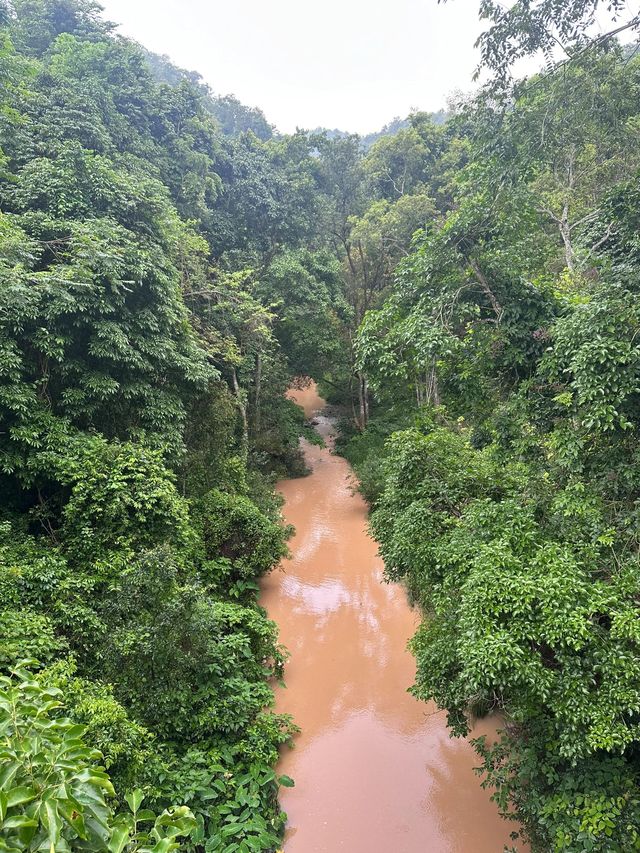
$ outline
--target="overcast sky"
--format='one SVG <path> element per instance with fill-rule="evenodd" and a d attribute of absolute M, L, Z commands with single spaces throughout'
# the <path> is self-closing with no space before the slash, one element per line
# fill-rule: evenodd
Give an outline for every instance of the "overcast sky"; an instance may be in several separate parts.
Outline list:
<path fill-rule="evenodd" d="M 405 117 L 413 108 L 434 111 L 446 107 L 447 97 L 454 91 L 470 92 L 478 55 L 473 45 L 482 28 L 478 18 L 479 0 L 449 0 L 440 4 L 435 0 L 228 0 L 101 0 L 107 18 L 120 25 L 120 32 L 139 41 L 154 52 L 168 55 L 178 66 L 197 71 L 217 94 L 235 94 L 244 104 L 260 107 L 278 129 L 285 132 L 322 126 L 364 134 L 379 129 L 396 116 Z M 600 13 L 596 31 L 612 28 L 607 8 Z M 640 0 L 626 0 L 625 19 L 640 11 Z M 528 60 L 516 68 L 519 73 L 531 73 L 538 68 L 538 61 Z"/>
<path fill-rule="evenodd" d="M 472 46 L 479 32 L 478 0 L 452 0 L 439 6 L 436 0 L 219 0 L 102 0 L 106 17 L 120 25 L 120 32 L 135 39 L 156 53 L 167 54 L 179 66 L 198 71 L 217 94 L 233 93 L 247 105 L 260 107 L 272 123 L 285 132 L 321 126 L 362 133 L 377 130 L 395 116 L 406 116 L 412 108 L 435 110 L 445 107 L 448 94 L 455 90 L 469 90 L 477 56 Z"/>

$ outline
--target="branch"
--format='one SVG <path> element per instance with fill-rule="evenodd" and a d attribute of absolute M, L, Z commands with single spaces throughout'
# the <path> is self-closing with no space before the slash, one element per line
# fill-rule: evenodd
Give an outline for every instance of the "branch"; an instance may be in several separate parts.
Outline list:
<path fill-rule="evenodd" d="M 590 252 L 595 252 L 603 245 L 608 241 L 612 234 L 615 228 L 615 222 L 610 222 L 604 235 L 604 236 L 590 247 Z"/>
<path fill-rule="evenodd" d="M 558 223 L 562 220 L 556 216 L 550 209 L 546 208 L 536 208 L 536 212 L 538 213 L 547 215 L 553 222 Z"/>
<path fill-rule="evenodd" d="M 594 219 L 600 214 L 600 210 L 596 210 L 582 217 L 570 225 L 569 226 L 569 231 L 573 230 L 574 228 L 578 226 Z"/>
<path fill-rule="evenodd" d="M 468 258 L 468 262 L 483 290 L 487 296 L 496 315 L 497 321 L 500 321 L 503 311 L 502 307 L 492 291 L 486 278 L 480 268 L 476 260 L 472 258 Z"/>

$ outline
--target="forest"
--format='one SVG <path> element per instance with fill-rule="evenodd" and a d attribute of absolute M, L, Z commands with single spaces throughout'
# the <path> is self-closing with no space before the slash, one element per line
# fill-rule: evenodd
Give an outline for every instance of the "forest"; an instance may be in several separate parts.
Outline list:
<path fill-rule="evenodd" d="M 301 377 L 311 377 L 341 416 L 338 449 L 355 468 L 389 580 L 403 582 L 423 621 L 410 646 L 418 666 L 413 695 L 445 709 L 452 737 L 470 736 L 473 718 L 499 715 L 500 740 L 474 739 L 484 784 L 532 851 L 640 851 L 640 60 L 636 46 L 587 35 L 597 2 L 515 4 L 510 13 L 486 2 L 480 48 L 491 79 L 438 114 L 416 112 L 369 140 L 333 131 L 278 133 L 259 110 L 211 91 L 199 78 L 116 33 L 93 0 L 14 0 L 0 4 L 0 851 L 276 851 L 286 820 L 277 792 L 295 781 L 276 772 L 277 757 L 296 731 L 296 720 L 273 710 L 273 687 L 286 673 L 287 651 L 258 599 L 259 581 L 289 553 L 276 480 L 306 474 L 298 438 L 319 441 L 285 391 Z M 548 54 L 559 31 L 570 56 L 525 79 L 510 76 L 513 62 L 540 49 Z"/>

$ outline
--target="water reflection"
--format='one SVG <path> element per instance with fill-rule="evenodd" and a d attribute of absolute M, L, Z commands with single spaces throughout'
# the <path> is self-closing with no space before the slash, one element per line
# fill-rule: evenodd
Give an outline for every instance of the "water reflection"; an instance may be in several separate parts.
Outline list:
<path fill-rule="evenodd" d="M 403 588 L 381 583 L 382 567 L 375 544 L 367 535 L 365 503 L 352 489 L 352 473 L 347 463 L 328 449 L 304 443 L 305 458 L 313 473 L 309 477 L 280 483 L 287 521 L 295 525 L 297 533 L 291 543 L 292 558 L 264 581 L 262 602 L 280 626 L 281 639 L 292 654 L 286 670 L 287 689 L 277 691 L 277 709 L 292 714 L 302 729 L 294 750 L 283 751 L 279 770 L 296 778 L 296 788 L 282 790 L 282 803 L 289 816 L 285 853 L 459 853 L 500 853 L 513 827 L 502 820 L 472 771 L 478 760 L 468 742 L 449 739 L 444 715 L 407 694 L 416 672 L 405 645 L 415 630 L 419 616 L 409 608 Z M 323 405 L 314 387 L 295 395 L 310 416 Z M 331 422 L 320 416 L 318 430 L 329 437 Z"/>
<path fill-rule="evenodd" d="M 337 610 L 340 606 L 344 606 L 354 603 L 352 594 L 343 583 L 336 579 L 328 579 L 318 585 L 306 583 L 295 576 L 287 575 L 279 586 L 282 594 L 296 600 L 297 604 L 307 612 L 319 614 L 325 614 Z"/>

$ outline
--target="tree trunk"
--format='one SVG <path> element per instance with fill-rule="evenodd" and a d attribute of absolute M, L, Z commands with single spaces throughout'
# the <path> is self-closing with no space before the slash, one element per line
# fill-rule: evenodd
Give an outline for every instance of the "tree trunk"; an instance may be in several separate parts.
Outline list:
<path fill-rule="evenodd" d="M 425 379 L 425 396 L 428 403 L 435 406 L 440 406 L 439 388 L 438 384 L 436 363 L 434 359 L 426 372 Z"/>
<path fill-rule="evenodd" d="M 483 291 L 488 298 L 499 323 L 502 315 L 503 309 L 492 290 L 484 274 L 480 268 L 476 260 L 472 258 L 468 258 L 468 262 L 473 272 Z"/>
<path fill-rule="evenodd" d="M 573 272 L 575 268 L 575 258 L 571 236 L 571 227 L 569 224 L 569 206 L 574 187 L 575 179 L 574 173 L 575 157 L 575 146 L 571 146 L 567 156 L 567 183 L 564 202 L 561 216 L 558 221 L 558 225 L 564 246 L 565 262 L 569 271 Z"/>
<path fill-rule="evenodd" d="M 366 429 L 368 422 L 368 418 L 369 406 L 367 381 L 363 374 L 359 372 L 358 375 L 358 387 L 359 409 L 359 416 L 358 420 L 359 428 L 362 430 Z"/>
<path fill-rule="evenodd" d="M 262 364 L 261 354 L 259 352 L 256 357 L 255 378 L 255 434 L 259 435 L 261 427 L 261 386 Z"/>
<path fill-rule="evenodd" d="M 354 424 L 360 427 L 359 419 L 356 410 L 355 403 L 355 399 L 353 391 L 353 375 L 350 381 L 349 396 L 351 404 L 353 419 Z"/>
<path fill-rule="evenodd" d="M 568 220 L 568 203 L 564 204 L 561 218 L 558 222 L 559 229 L 564 245 L 565 263 L 570 272 L 574 272 L 575 267 L 574 258 L 574 253 L 571 236 L 571 229 Z"/>
<path fill-rule="evenodd" d="M 242 458 L 245 464 L 248 458 L 249 438 L 249 428 L 246 403 L 243 398 L 243 392 L 238 382 L 236 371 L 232 369 L 232 383 L 237 406 L 241 417 L 242 425 L 242 436 L 240 449 Z"/>
<path fill-rule="evenodd" d="M 367 426 L 369 421 L 369 393 L 368 382 L 365 376 L 363 379 L 363 394 L 364 398 L 365 420 L 365 426 Z"/>

